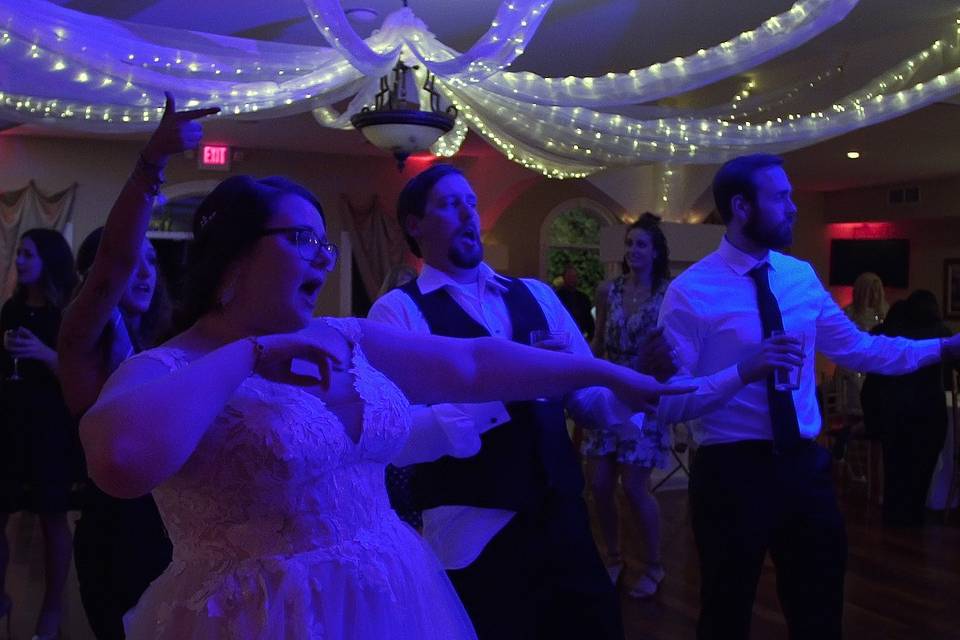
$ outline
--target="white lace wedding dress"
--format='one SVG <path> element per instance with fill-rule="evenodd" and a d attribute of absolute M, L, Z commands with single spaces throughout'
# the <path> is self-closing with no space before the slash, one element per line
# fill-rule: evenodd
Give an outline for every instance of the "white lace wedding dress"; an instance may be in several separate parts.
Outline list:
<path fill-rule="evenodd" d="M 357 344 L 360 329 L 355 320 L 326 320 L 354 343 L 351 370 L 363 408 L 359 442 L 354 442 L 336 415 L 318 398 L 298 388 L 252 377 L 243 382 L 181 470 L 153 492 L 174 547 L 173 561 L 124 619 L 128 638 L 210 639 L 439 639 L 476 638 L 471 623 L 437 559 L 413 529 L 401 522 L 389 506 L 384 484 L 385 465 L 404 442 L 410 428 L 407 400 L 395 385 L 369 364 Z M 183 352 L 161 346 L 135 357 L 159 359 L 173 370 L 186 364 Z"/>

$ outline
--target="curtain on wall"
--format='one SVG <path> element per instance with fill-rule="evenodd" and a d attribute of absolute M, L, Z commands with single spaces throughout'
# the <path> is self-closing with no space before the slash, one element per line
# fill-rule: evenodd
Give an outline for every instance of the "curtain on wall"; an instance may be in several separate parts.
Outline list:
<path fill-rule="evenodd" d="M 11 295 L 16 283 L 15 257 L 18 240 L 22 233 L 37 227 L 54 229 L 62 232 L 70 219 L 77 188 L 76 182 L 65 190 L 51 194 L 45 194 L 38 189 L 32 179 L 25 188 L 0 193 L 0 286 L 0 299 L 5 300 Z"/>
<path fill-rule="evenodd" d="M 386 276 L 392 267 L 402 263 L 407 249 L 406 243 L 399 225 L 393 216 L 384 212 L 376 195 L 367 205 L 360 205 L 353 202 L 344 194 L 342 200 L 346 215 L 343 216 L 351 239 L 354 260 L 365 289 L 371 301 L 375 299 Z"/>

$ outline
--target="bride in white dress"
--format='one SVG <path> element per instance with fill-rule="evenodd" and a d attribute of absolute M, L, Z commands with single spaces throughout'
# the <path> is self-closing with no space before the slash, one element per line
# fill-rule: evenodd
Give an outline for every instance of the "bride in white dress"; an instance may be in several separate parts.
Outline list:
<path fill-rule="evenodd" d="M 465 402 L 520 399 L 559 394 L 584 386 L 604 385 L 637 410 L 662 394 L 689 391 L 667 387 L 646 376 L 602 361 L 533 349 L 500 339 L 460 340 L 410 334 L 387 326 L 354 319 L 312 319 L 312 312 L 325 279 L 336 263 L 336 248 L 328 242 L 320 205 L 304 188 L 277 177 L 259 181 L 241 175 L 222 182 L 199 207 L 195 222 L 196 247 L 188 270 L 187 329 L 166 344 L 128 360 L 114 374 L 79 426 L 91 475 L 102 489 L 121 498 L 153 493 L 174 546 L 173 561 L 124 620 L 128 638 L 213 639 L 333 638 L 450 639 L 475 637 L 472 626 L 441 566 L 413 529 L 401 522 L 390 508 L 384 486 L 384 465 L 403 454 L 406 463 L 416 457 L 407 444 L 430 436 L 411 438 L 407 403 Z"/>

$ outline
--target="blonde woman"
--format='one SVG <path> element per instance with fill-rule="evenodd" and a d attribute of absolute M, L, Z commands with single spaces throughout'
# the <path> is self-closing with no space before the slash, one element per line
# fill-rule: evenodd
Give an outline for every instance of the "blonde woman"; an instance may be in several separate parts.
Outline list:
<path fill-rule="evenodd" d="M 857 277 L 853 286 L 853 302 L 845 308 L 845 312 L 862 331 L 869 331 L 882 322 L 890 306 L 886 302 L 883 284 L 879 276 L 871 272 L 864 272 Z"/>
<path fill-rule="evenodd" d="M 883 284 L 879 276 L 871 272 L 864 272 L 857 277 L 853 286 L 853 302 L 843 310 L 861 331 L 869 332 L 884 321 L 889 308 L 885 296 Z M 839 367 L 835 370 L 835 378 L 842 384 L 844 412 L 849 415 L 863 416 L 860 395 L 865 377 L 863 373 Z"/>

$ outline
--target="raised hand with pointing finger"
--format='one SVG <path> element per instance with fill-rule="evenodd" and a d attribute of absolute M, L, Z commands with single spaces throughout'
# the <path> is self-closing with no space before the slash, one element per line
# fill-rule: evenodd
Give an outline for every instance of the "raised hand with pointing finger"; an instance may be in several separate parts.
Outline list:
<path fill-rule="evenodd" d="M 143 161 L 162 168 L 169 156 L 188 150 L 197 148 L 202 136 L 202 126 L 199 119 L 219 113 L 220 107 L 210 107 L 176 112 L 176 105 L 174 96 L 169 92 L 165 92 L 166 99 L 164 112 L 159 125 L 151 137 L 143 151 Z"/>
<path fill-rule="evenodd" d="M 68 309 L 61 327 L 58 347 L 63 378 L 62 388 L 69 407 L 78 415 L 93 403 L 107 377 L 118 363 L 107 363 L 102 357 L 102 340 L 108 325 L 116 326 L 115 315 L 122 296 L 135 272 L 153 269 L 142 264 L 150 261 L 152 247 L 145 237 L 156 198 L 164 181 L 163 171 L 170 156 L 197 147 L 202 137 L 202 119 L 219 112 L 219 107 L 207 107 L 190 110 L 178 111 L 173 93 L 165 92 L 165 108 L 160 122 L 136 161 L 130 177 L 109 213 L 93 263 L 83 273 L 83 285 Z M 114 333 L 120 353 L 126 353 L 120 338 Z M 134 336 L 130 343 L 139 343 L 141 336 Z"/>

